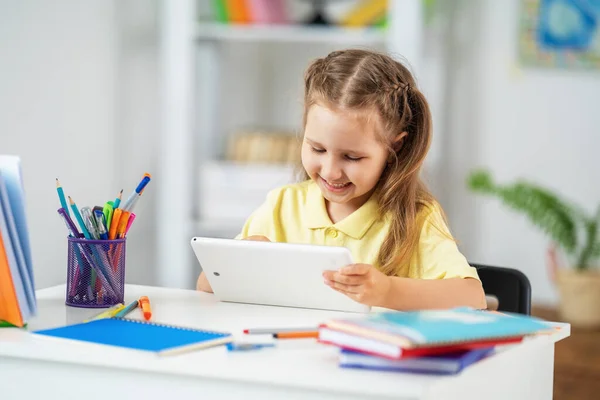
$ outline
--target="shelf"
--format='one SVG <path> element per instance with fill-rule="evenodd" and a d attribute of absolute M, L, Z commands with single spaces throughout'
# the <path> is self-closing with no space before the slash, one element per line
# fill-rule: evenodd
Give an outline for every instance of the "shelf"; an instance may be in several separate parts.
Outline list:
<path fill-rule="evenodd" d="M 223 227 L 235 226 L 238 230 L 242 227 L 244 220 L 264 202 L 269 191 L 294 181 L 294 165 L 264 164 L 241 164 L 224 161 L 214 161 L 201 163 L 198 172 L 198 191 L 196 195 L 199 207 L 199 215 L 202 220 L 219 221 L 231 221 L 235 223 L 224 223 Z M 209 223 L 204 227 L 209 228 L 218 227 L 218 224 Z"/>
<path fill-rule="evenodd" d="M 196 38 L 200 40 L 249 41 L 291 43 L 323 43 L 357 45 L 385 44 L 386 31 L 380 28 L 355 28 L 308 26 L 300 25 L 227 25 L 202 23 L 197 25 Z"/>

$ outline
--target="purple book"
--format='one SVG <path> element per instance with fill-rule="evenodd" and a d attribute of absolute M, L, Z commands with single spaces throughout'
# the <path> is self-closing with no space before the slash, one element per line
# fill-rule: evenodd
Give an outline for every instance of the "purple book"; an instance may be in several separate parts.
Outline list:
<path fill-rule="evenodd" d="M 475 363 L 493 353 L 495 347 L 489 347 L 452 353 L 409 358 L 397 360 L 392 360 L 344 349 L 341 352 L 339 362 L 340 367 L 349 368 L 358 368 L 385 371 L 406 372 L 447 375 L 452 375 L 458 373 L 468 366 Z"/>

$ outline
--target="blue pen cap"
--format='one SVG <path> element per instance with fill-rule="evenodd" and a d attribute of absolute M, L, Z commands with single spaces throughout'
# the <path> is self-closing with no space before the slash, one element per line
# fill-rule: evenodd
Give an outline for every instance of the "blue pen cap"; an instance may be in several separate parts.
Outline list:
<path fill-rule="evenodd" d="M 107 232 L 104 212 L 100 210 L 94 210 L 94 215 L 96 222 L 96 224 L 98 231 L 100 235 L 108 233 Z"/>
<path fill-rule="evenodd" d="M 146 176 L 145 176 L 139 184 L 135 190 L 136 193 L 140 193 L 145 187 L 149 182 L 151 180 L 150 177 Z"/>

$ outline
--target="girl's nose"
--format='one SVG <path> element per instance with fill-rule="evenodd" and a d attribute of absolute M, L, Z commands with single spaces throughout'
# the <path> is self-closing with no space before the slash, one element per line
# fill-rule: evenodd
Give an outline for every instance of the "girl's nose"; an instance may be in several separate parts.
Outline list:
<path fill-rule="evenodd" d="M 322 164 L 321 173 L 321 177 L 328 181 L 333 182 L 340 179 L 343 175 L 342 170 L 338 164 L 333 160 L 329 159 Z"/>

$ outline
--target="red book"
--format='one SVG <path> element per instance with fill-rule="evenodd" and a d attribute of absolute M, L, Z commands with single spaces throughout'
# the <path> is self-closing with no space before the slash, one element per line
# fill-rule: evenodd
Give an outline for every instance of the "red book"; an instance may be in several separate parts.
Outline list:
<path fill-rule="evenodd" d="M 394 360 L 431 355 L 453 353 L 458 351 L 492 347 L 498 345 L 514 344 L 522 341 L 523 336 L 493 339 L 487 339 L 453 344 L 439 345 L 426 345 L 407 348 L 397 343 L 393 343 L 337 330 L 322 325 L 319 329 L 319 334 L 318 341 L 322 343 L 336 346 L 346 350 L 350 350 Z"/>

